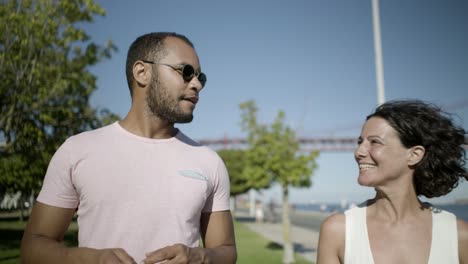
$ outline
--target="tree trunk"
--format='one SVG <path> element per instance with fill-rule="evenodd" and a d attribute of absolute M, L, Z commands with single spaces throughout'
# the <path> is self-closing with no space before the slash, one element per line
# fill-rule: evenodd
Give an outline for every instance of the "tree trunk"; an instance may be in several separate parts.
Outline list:
<path fill-rule="evenodd" d="M 24 197 L 22 193 L 19 199 L 19 204 L 20 212 L 19 216 L 20 218 L 20 222 L 23 222 L 24 220 Z"/>
<path fill-rule="evenodd" d="M 236 206 L 237 208 L 236 201 L 236 196 L 230 196 L 230 207 L 231 213 L 233 218 L 236 219 Z"/>
<path fill-rule="evenodd" d="M 256 201 L 256 191 L 254 189 L 250 189 L 249 194 L 249 205 L 250 203 L 249 212 L 249 216 L 251 217 L 255 217 Z"/>
<path fill-rule="evenodd" d="M 282 205 L 282 211 L 283 233 L 283 263 L 286 264 L 294 263 L 295 262 L 294 257 L 294 251 L 290 235 L 290 229 L 289 208 L 289 204 L 288 185 L 282 185 L 282 193 L 283 191 L 282 200 L 283 198 Z"/>
<path fill-rule="evenodd" d="M 28 214 L 28 218 L 31 214 L 33 205 L 34 205 L 35 199 L 35 194 L 34 196 L 35 192 L 33 188 L 29 197 L 28 203 L 29 201 Z"/>

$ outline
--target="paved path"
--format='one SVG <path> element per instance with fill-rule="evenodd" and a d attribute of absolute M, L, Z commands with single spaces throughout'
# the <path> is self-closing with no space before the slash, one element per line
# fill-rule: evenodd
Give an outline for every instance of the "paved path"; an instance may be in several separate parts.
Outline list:
<path fill-rule="evenodd" d="M 299 254 L 307 260 L 312 262 L 316 262 L 316 257 L 319 234 L 319 228 L 321 221 L 326 217 L 324 214 L 298 211 L 291 214 L 291 219 L 293 223 L 291 226 L 291 238 L 296 253 Z M 253 231 L 261 235 L 271 241 L 283 245 L 283 236 L 282 223 L 270 223 L 272 222 L 257 223 L 253 221 L 243 221 L 244 226 L 245 225 Z M 294 219 L 298 219 L 298 215 L 302 221 L 306 218 L 310 219 L 310 225 L 315 227 L 313 228 L 299 226 L 298 224 L 294 224 Z"/>

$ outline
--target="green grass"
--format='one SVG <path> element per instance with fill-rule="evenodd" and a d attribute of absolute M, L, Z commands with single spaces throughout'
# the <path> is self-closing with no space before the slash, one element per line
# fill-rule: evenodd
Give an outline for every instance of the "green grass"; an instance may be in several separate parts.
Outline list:
<path fill-rule="evenodd" d="M 237 222 L 235 224 L 236 241 L 238 256 L 237 264 L 251 264 L 266 263 L 271 264 L 278 263 L 278 264 L 282 263 L 282 257 L 283 255 L 282 246 L 268 240 L 257 234 L 241 223 Z M 312 262 L 309 262 L 300 256 L 301 255 L 296 254 L 295 256 L 296 264 L 309 264 Z"/>
<path fill-rule="evenodd" d="M 0 221 L 0 264 L 8 264 L 19 263 L 20 244 L 23 231 L 25 224 L 18 221 Z"/>
<path fill-rule="evenodd" d="M 246 226 L 241 223 L 235 222 L 235 229 L 238 254 L 238 259 L 237 263 L 242 264 L 260 264 L 265 263 L 272 264 L 276 263 L 280 264 L 282 261 L 282 250 L 281 246 L 266 239 L 247 228 Z M 20 247 L 21 240 L 26 222 L 22 223 L 18 221 L 12 221 L 0 220 L 0 264 L 15 264 L 19 263 Z M 72 223 L 65 236 L 65 243 L 69 246 L 76 246 L 77 242 L 77 230 L 76 223 Z M 296 254 L 296 264 L 311 264 L 300 256 Z"/>
<path fill-rule="evenodd" d="M 20 245 L 26 222 L 15 221 L 9 220 L 0 220 L 0 264 L 15 264 L 19 263 L 20 249 Z M 70 225 L 69 229 L 65 235 L 65 244 L 69 246 L 77 246 L 77 227 L 75 221 Z"/>

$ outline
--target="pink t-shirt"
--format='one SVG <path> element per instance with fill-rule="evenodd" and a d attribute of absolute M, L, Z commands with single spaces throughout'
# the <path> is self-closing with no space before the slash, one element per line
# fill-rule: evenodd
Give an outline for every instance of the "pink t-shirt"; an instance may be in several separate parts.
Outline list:
<path fill-rule="evenodd" d="M 201 212 L 208 212 L 229 210 L 229 177 L 224 163 L 214 151 L 191 140 L 179 131 L 175 137 L 167 139 L 151 139 L 137 136 L 126 131 L 117 122 L 108 126 L 71 137 L 58 149 L 51 161 L 40 193 L 37 200 L 48 205 L 66 208 L 78 208 L 79 247 L 104 248 L 124 248 L 137 262 L 144 259 L 144 253 L 177 243 L 181 243 L 191 247 L 199 246 L 199 232 Z"/>

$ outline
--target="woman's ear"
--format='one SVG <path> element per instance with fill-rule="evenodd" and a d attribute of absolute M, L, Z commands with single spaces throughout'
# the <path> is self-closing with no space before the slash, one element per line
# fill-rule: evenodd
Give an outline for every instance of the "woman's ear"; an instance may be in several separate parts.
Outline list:
<path fill-rule="evenodd" d="M 418 146 L 414 146 L 409 149 L 410 153 L 409 153 L 410 155 L 408 161 L 408 165 L 413 166 L 420 162 L 424 156 L 425 154 L 425 149 L 423 146 L 417 145 Z"/>

